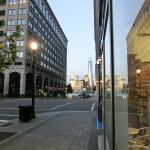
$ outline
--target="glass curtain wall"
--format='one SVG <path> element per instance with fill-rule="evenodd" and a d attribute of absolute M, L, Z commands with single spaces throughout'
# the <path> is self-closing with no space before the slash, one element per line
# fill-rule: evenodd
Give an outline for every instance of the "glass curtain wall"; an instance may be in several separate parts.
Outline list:
<path fill-rule="evenodd" d="M 107 25 L 106 35 L 104 40 L 105 46 L 105 51 L 103 51 L 103 64 L 104 70 L 103 76 L 104 86 L 104 95 L 103 99 L 104 109 L 104 124 L 105 150 L 145 150 L 150 149 L 150 0 L 113 0 L 109 0 L 109 3 L 112 10 L 110 9 Z"/>
<path fill-rule="evenodd" d="M 101 22 L 100 27 L 101 31 L 100 35 L 100 41 L 102 53 L 103 63 L 103 106 L 103 110 L 104 119 L 103 117 L 104 129 L 104 144 L 106 150 L 145 150 L 150 149 L 150 0 L 131 0 L 105 0 L 101 0 L 101 9 L 102 13 L 100 15 Z M 106 2 L 109 2 L 109 7 L 108 18 L 103 14 L 106 14 Z"/>

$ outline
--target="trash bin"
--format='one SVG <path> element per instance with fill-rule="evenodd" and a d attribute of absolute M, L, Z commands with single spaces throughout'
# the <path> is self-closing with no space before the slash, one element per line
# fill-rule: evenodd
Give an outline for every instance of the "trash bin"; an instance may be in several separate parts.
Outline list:
<path fill-rule="evenodd" d="M 27 122 L 31 121 L 31 118 L 32 106 L 18 106 L 19 110 L 19 121 L 22 122 Z"/>

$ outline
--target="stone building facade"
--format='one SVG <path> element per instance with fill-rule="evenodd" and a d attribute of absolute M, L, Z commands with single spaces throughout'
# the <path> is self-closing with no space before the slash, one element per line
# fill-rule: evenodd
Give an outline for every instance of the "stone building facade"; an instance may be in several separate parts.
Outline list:
<path fill-rule="evenodd" d="M 9 69 L 7 69 L 2 73 L 0 74 L 1 78 L 1 88 L 0 92 L 4 94 L 9 97 L 13 96 L 18 97 L 26 97 L 31 96 L 32 92 L 32 59 L 35 54 L 35 64 L 35 93 L 38 95 L 42 95 L 47 96 L 51 95 L 56 91 L 65 90 L 66 83 L 67 53 L 67 45 L 68 41 L 60 25 L 50 7 L 47 0 L 2 0 L 0 3 L 0 20 L 5 20 L 5 27 L 0 28 L 0 32 L 3 32 L 7 34 L 7 36 L 11 35 L 14 30 L 16 25 L 20 25 L 20 27 L 23 31 L 20 37 L 16 40 L 16 44 L 18 48 L 17 54 L 18 58 L 14 64 L 9 64 Z M 4 36 L 0 35 L 0 45 L 7 47 L 8 42 L 6 41 Z M 38 45 L 37 51 L 33 52 L 30 46 L 32 42 L 36 42 Z"/>

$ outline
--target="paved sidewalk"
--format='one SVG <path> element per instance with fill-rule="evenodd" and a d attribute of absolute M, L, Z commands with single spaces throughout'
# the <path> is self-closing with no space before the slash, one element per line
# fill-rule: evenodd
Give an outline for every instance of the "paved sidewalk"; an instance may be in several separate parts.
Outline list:
<path fill-rule="evenodd" d="M 0 133 L 1 131 L 12 132 L 16 132 L 16 134 L 0 142 L 0 149 L 3 150 L 97 150 L 98 148 L 98 144 L 97 140 L 98 134 L 95 123 L 95 120 L 97 116 L 97 112 L 51 112 L 49 113 L 44 113 L 39 115 L 38 114 L 36 119 L 32 119 L 32 121 L 31 122 L 23 123 L 17 121 L 19 120 L 14 120 L 15 124 L 11 126 L 8 128 L 0 128 Z"/>

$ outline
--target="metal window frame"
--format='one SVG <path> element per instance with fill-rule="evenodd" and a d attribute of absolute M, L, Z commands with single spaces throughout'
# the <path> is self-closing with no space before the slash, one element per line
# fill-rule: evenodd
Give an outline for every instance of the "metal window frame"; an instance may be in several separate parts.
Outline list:
<path fill-rule="evenodd" d="M 105 56 L 105 41 L 106 31 L 108 20 L 108 16 L 110 20 L 110 27 L 109 25 L 110 31 L 110 59 L 111 63 L 110 67 L 111 79 L 112 82 L 111 87 L 112 92 L 111 93 L 111 104 L 112 122 L 112 147 L 109 149 L 115 150 L 115 109 L 114 92 L 114 83 L 115 85 L 114 78 L 115 73 L 114 62 L 114 39 L 113 22 L 113 0 L 100 0 L 99 7 L 100 5 L 99 15 L 99 19 L 100 35 L 99 39 L 100 45 L 100 50 L 99 50 L 101 55 L 104 55 L 103 66 L 104 70 L 103 74 L 105 78 L 105 75 Z M 104 149 L 106 149 L 106 128 L 104 128 Z M 104 98 L 104 120 L 104 124 L 106 124 L 106 120 L 105 118 L 106 114 L 105 109 L 105 100 Z M 104 81 L 104 85 L 105 87 L 105 83 Z M 105 94 L 104 96 L 104 97 L 105 98 Z M 105 93 L 105 91 L 103 92 Z"/>

